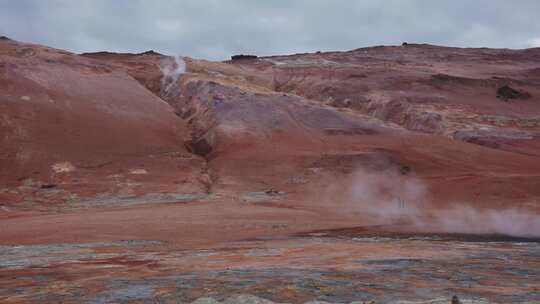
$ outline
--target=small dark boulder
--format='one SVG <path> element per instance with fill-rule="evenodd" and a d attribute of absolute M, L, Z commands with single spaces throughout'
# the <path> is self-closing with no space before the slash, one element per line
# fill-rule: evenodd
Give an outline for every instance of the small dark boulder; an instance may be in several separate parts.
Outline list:
<path fill-rule="evenodd" d="M 255 55 L 250 55 L 238 54 L 240 55 L 235 55 L 231 56 L 231 60 L 251 60 L 256 59 L 259 57 Z"/>
<path fill-rule="evenodd" d="M 461 304 L 461 302 L 457 296 L 455 295 L 452 297 L 451 304 Z"/>
<path fill-rule="evenodd" d="M 0 36 L 0 40 L 11 40 L 11 39 L 5 36 Z"/>
<path fill-rule="evenodd" d="M 405 166 L 401 166 L 400 171 L 400 172 L 402 175 L 406 175 L 410 173 L 411 172 L 411 168 L 409 166 L 403 165 Z"/>
<path fill-rule="evenodd" d="M 55 188 L 58 186 L 55 184 L 43 184 L 39 187 L 42 189 L 50 189 Z"/>
<path fill-rule="evenodd" d="M 408 43 L 406 42 L 404 42 L 403 41 L 402 46 L 408 46 Z"/>
<path fill-rule="evenodd" d="M 497 89 L 497 98 L 507 101 L 511 99 L 527 99 L 531 97 L 529 93 L 525 91 L 521 91 L 513 88 L 508 85 L 505 85 Z"/>
<path fill-rule="evenodd" d="M 148 55 L 157 56 L 155 55 L 159 56 L 163 56 L 162 54 L 157 52 L 153 50 L 151 50 L 137 54 L 140 55 Z"/>
<path fill-rule="evenodd" d="M 272 196 L 279 195 L 280 193 L 279 191 L 273 188 L 271 188 L 269 189 L 264 191 L 265 193 L 266 194 Z"/>
<path fill-rule="evenodd" d="M 187 141 L 185 144 L 186 148 L 192 153 L 200 156 L 205 157 L 212 152 L 213 149 L 210 143 L 204 138 L 199 138 L 201 139 Z"/>

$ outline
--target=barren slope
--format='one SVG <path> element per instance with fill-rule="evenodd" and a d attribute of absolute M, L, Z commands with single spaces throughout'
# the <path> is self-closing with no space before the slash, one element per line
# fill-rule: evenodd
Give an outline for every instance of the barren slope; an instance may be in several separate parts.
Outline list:
<path fill-rule="evenodd" d="M 386 46 L 358 49 L 347 52 L 337 52 L 268 57 L 257 60 L 238 60 L 231 62 L 244 69 L 253 70 L 265 76 L 267 83 L 276 90 L 298 94 L 338 108 L 347 108 L 372 115 L 381 119 L 397 123 L 411 130 L 438 134 L 495 148 L 538 156 L 540 123 L 540 49 L 515 50 L 501 49 L 465 49 L 412 44 L 402 46 Z M 523 94 L 514 99 L 500 96 L 498 90 L 506 85 Z"/>
<path fill-rule="evenodd" d="M 153 94 L 126 73 L 111 66 L 104 62 L 88 59 L 62 51 L 35 45 L 28 45 L 3 39 L 0 43 L 0 75 L 1 89 L 0 146 L 2 147 L 0 180 L 4 188 L 1 194 L 5 204 L 28 208 L 36 208 L 35 203 L 47 205 L 81 197 L 118 195 L 127 196 L 156 192 L 191 191 L 204 191 L 204 186 L 197 180 L 204 161 L 188 152 L 183 144 L 183 139 L 189 135 L 186 124 L 178 119 L 171 107 Z M 46 187 L 51 188 L 48 193 L 42 193 Z"/>
<path fill-rule="evenodd" d="M 0 299 L 4 303 L 58 302 L 67 303 L 173 303 L 211 296 L 220 301 L 243 292 L 279 302 L 301 303 L 314 299 L 334 302 L 371 301 L 394 303 L 398 300 L 448 302 L 452 294 L 486 302 L 537 302 L 540 220 L 539 73 L 539 50 L 456 49 L 422 45 L 360 49 L 347 52 L 305 54 L 223 62 L 182 58 L 187 68 L 169 83 L 163 81 L 163 67 L 176 68 L 183 61 L 152 52 L 137 54 L 94 53 L 78 55 L 41 46 L 2 39 L 0 43 Z M 497 99 L 497 89 L 506 84 L 524 94 L 519 99 Z M 241 296 L 230 301 L 261 301 Z"/>

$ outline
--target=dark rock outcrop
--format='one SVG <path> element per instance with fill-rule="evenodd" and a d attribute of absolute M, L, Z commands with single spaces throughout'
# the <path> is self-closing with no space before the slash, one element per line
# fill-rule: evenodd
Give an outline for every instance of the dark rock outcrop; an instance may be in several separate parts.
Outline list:
<path fill-rule="evenodd" d="M 527 99 L 531 97 L 531 96 L 528 92 L 515 89 L 508 85 L 505 85 L 497 89 L 497 98 L 507 101 L 511 99 Z"/>
<path fill-rule="evenodd" d="M 187 141 L 185 144 L 187 149 L 194 154 L 204 157 L 208 156 L 212 151 L 213 149 L 211 145 L 208 140 L 204 138 L 199 138 L 201 139 Z"/>
<path fill-rule="evenodd" d="M 259 57 L 255 55 L 250 55 L 238 54 L 240 55 L 235 55 L 231 56 L 231 60 L 249 60 L 256 59 Z"/>

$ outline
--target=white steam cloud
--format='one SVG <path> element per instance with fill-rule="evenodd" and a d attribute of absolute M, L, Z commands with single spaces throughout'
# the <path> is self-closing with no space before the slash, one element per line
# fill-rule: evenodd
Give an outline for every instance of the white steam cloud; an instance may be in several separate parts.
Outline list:
<path fill-rule="evenodd" d="M 443 232 L 465 233 L 478 234 L 499 234 L 515 236 L 519 236 L 540 237 L 540 216 L 529 211 L 516 209 L 505 209 L 497 210 L 493 209 L 481 210 L 465 205 L 458 205 L 450 208 L 435 211 L 430 215 L 434 218 L 430 221 L 426 220 L 415 223 L 419 228 L 426 229 L 437 229 Z M 434 225 L 436 227 L 429 227 Z"/>
<path fill-rule="evenodd" d="M 161 86 L 161 96 L 170 96 L 174 92 L 178 93 L 178 86 L 178 82 L 179 78 L 186 70 L 186 64 L 181 56 L 176 56 L 163 59 L 160 63 L 160 69 L 162 73 Z"/>
<path fill-rule="evenodd" d="M 533 213 L 535 211 L 510 208 L 506 209 L 482 209 L 473 207 L 467 204 L 455 204 L 445 208 L 434 208 L 430 205 L 428 188 L 420 179 L 407 175 L 403 175 L 398 172 L 371 172 L 360 170 L 353 174 L 345 192 L 341 195 L 337 195 L 347 212 L 353 212 L 369 216 L 378 224 L 403 225 L 419 232 L 457 233 L 476 234 L 498 234 L 514 236 L 540 237 L 540 215 Z M 330 190 L 335 193 L 339 189 L 334 188 Z"/>
<path fill-rule="evenodd" d="M 379 173 L 362 171 L 358 170 L 352 174 L 352 181 L 345 197 L 345 202 L 347 209 L 351 208 L 355 211 L 377 218 L 379 221 L 387 223 L 396 221 L 406 218 L 413 218 L 419 216 L 419 208 L 424 202 L 426 196 L 427 190 L 425 186 L 420 180 L 393 172 Z"/>

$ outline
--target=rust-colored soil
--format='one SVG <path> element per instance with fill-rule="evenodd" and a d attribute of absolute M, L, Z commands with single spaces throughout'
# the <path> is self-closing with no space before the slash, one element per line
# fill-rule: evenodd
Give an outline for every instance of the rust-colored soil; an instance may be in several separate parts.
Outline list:
<path fill-rule="evenodd" d="M 399 300 L 447 302 L 455 294 L 463 300 L 505 303 L 540 301 L 540 111 L 540 50 L 459 49 L 424 45 L 367 48 L 343 52 L 304 54 L 215 62 L 188 58 L 176 59 L 153 52 L 137 54 L 94 53 L 78 55 L 38 45 L 0 40 L 0 303 L 178 303 L 209 296 L 219 301 L 254 303 L 264 301 L 303 303 L 312 300 L 333 302 L 372 301 L 391 304 Z M 165 71 L 174 71 L 181 62 L 187 67 L 177 78 L 163 78 Z"/>

